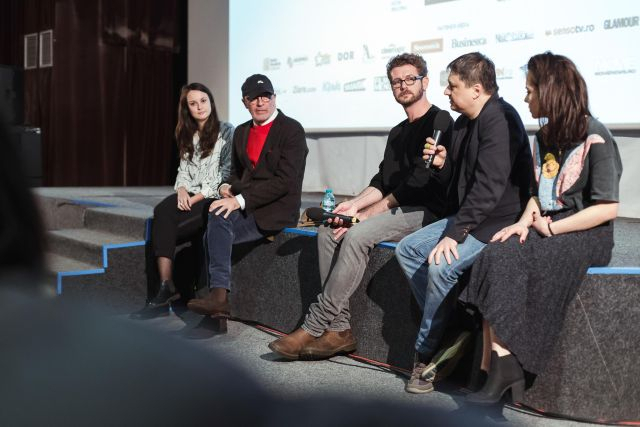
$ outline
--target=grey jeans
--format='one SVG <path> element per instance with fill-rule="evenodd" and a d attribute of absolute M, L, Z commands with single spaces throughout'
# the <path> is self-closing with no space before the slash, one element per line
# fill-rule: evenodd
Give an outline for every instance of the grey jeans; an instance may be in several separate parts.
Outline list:
<path fill-rule="evenodd" d="M 378 243 L 384 241 L 398 241 L 437 219 L 433 214 L 424 207 L 401 206 L 369 218 L 351 227 L 339 241 L 334 240 L 331 227 L 319 226 L 318 243 L 319 269 L 323 292 L 318 295 L 318 301 L 311 305 L 301 328 L 316 337 L 322 335 L 325 330 L 342 331 L 350 328 L 349 299 L 362 280 L 369 258 L 370 251 Z"/>

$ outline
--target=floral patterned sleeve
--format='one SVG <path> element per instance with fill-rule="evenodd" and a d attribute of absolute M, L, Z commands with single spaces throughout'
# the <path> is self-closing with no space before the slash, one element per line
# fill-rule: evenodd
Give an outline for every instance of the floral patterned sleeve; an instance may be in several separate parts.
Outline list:
<path fill-rule="evenodd" d="M 176 180 L 174 187 L 174 191 L 183 186 L 185 189 L 189 189 L 192 180 L 188 170 L 188 160 L 182 158 L 179 165 Z"/>
<path fill-rule="evenodd" d="M 220 156 L 219 167 L 221 178 L 221 184 L 228 181 L 231 174 L 231 164 L 232 146 L 232 142 L 233 130 L 230 135 L 229 139 L 226 139 L 226 142 L 222 149 Z"/>
<path fill-rule="evenodd" d="M 219 189 L 220 185 L 225 182 L 230 173 L 231 151 L 231 140 L 234 128 L 228 123 L 222 121 L 218 139 L 211 156 L 203 161 L 209 173 L 204 174 L 201 192 L 205 198 L 220 198 Z"/>

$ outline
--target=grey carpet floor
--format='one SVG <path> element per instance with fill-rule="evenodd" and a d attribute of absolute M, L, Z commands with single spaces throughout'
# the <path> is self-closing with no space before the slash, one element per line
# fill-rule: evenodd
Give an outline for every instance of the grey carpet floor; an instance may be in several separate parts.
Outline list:
<path fill-rule="evenodd" d="M 464 406 L 464 395 L 456 390 L 438 387 L 434 392 L 422 395 L 409 394 L 404 391 L 405 378 L 401 375 L 357 361 L 347 357 L 340 356 L 324 361 L 305 362 L 301 361 L 286 361 L 275 356 L 266 345 L 276 337 L 268 333 L 240 322 L 228 321 L 228 333 L 201 340 L 189 340 L 209 351 L 224 355 L 233 360 L 252 378 L 276 396 L 285 399 L 291 397 L 311 397 L 321 395 L 346 395 L 351 398 L 378 399 L 406 404 L 435 406 L 452 412 Z M 588 424 L 571 421 L 544 418 L 507 407 L 494 410 L 478 415 L 505 425 L 530 426 L 583 426 Z M 187 312 L 177 316 L 173 313 L 169 316 L 141 322 L 149 327 L 160 330 L 165 333 L 182 336 L 197 324 L 202 317 Z"/>

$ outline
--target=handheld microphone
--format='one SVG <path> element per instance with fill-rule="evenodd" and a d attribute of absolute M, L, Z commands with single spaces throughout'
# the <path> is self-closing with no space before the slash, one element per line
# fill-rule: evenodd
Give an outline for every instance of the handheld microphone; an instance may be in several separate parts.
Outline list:
<path fill-rule="evenodd" d="M 349 216 L 328 212 L 327 212 L 320 208 L 316 207 L 311 207 L 306 210 L 306 214 L 309 218 L 315 222 L 322 222 L 328 219 L 340 219 L 347 223 L 355 224 L 361 222 L 355 217 Z"/>
<path fill-rule="evenodd" d="M 443 132 L 450 126 L 451 116 L 447 111 L 441 110 L 436 114 L 434 121 L 434 130 L 432 138 L 433 138 L 435 142 L 433 146 L 435 148 L 438 144 Z M 431 166 L 433 161 L 434 155 L 431 155 L 425 162 L 425 168 L 429 169 Z"/>

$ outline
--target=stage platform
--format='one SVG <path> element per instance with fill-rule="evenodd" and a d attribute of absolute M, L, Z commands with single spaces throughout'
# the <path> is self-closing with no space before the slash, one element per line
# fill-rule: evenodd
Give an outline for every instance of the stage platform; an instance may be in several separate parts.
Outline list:
<path fill-rule="evenodd" d="M 174 190 L 170 187 L 53 187 L 35 189 L 35 193 L 43 200 L 57 200 L 58 205 L 67 201 L 69 210 L 74 210 L 74 204 L 78 215 L 85 215 L 85 211 L 91 212 L 90 219 L 95 223 L 103 220 L 104 224 L 94 224 L 96 229 L 104 230 L 109 227 L 115 236 L 110 236 L 109 244 L 137 243 L 144 240 L 145 228 L 141 225 L 153 215 L 153 207 Z M 628 267 L 640 267 L 640 218 L 618 218 L 615 222 L 615 246 L 609 267 L 623 268 Z M 71 214 L 47 215 L 48 229 L 71 229 L 80 224 L 81 219 Z M 322 193 L 303 193 L 302 209 L 312 206 L 319 206 Z M 92 229 L 92 223 L 84 228 Z M 342 197 L 338 196 L 338 203 Z"/>
<path fill-rule="evenodd" d="M 35 190 L 47 225 L 49 239 L 51 276 L 53 288 L 64 297 L 76 297 L 112 307 L 115 313 L 125 314 L 140 308 L 146 295 L 146 281 L 144 269 L 144 246 L 154 206 L 174 190 L 170 187 L 139 187 L 117 188 L 102 187 L 98 188 L 40 188 Z M 445 387 L 427 396 L 411 396 L 403 392 L 404 379 L 400 375 L 377 369 L 375 374 L 370 374 L 374 369 L 345 358 L 338 358 L 312 366 L 303 362 L 287 363 L 275 363 L 266 345 L 273 338 L 265 333 L 234 322 L 228 336 L 218 336 L 202 342 L 205 347 L 220 348 L 225 352 L 232 346 L 238 358 L 249 370 L 262 372 L 259 376 L 271 387 L 284 390 L 284 393 L 313 392 L 332 389 L 355 393 L 364 388 L 363 397 L 388 396 L 412 402 L 428 401 L 453 409 L 461 405 L 462 395 Z M 608 267 L 590 270 L 592 274 L 640 274 L 640 218 L 617 218 L 615 225 L 615 245 L 613 257 Z M 196 321 L 181 312 L 179 317 L 175 315 L 150 321 L 150 324 L 180 335 L 191 329 Z M 504 410 L 504 417 L 518 425 L 571 425 L 564 423 L 519 415 L 514 408 Z M 318 205 L 322 194 L 308 193 L 303 195 L 303 208 Z M 310 375 L 322 385 L 308 384 Z M 283 379 L 292 377 L 300 379 L 290 381 Z"/>
<path fill-rule="evenodd" d="M 144 250 L 154 206 L 174 190 L 170 187 L 51 187 L 34 189 L 46 226 L 49 252 L 48 259 L 51 281 L 57 293 L 61 294 L 66 286 L 68 293 L 95 291 L 95 298 L 99 300 L 107 295 L 100 295 L 106 283 L 119 289 L 116 293 L 108 292 L 107 304 L 125 311 L 140 306 L 146 295 L 146 282 L 144 268 Z M 615 222 L 615 245 L 611 262 L 606 268 L 592 268 L 589 273 L 624 274 L 631 272 L 637 274 L 640 266 L 640 218 L 618 218 Z M 311 206 L 319 206 L 322 193 L 303 193 L 302 210 Z M 119 268 L 108 268 L 115 265 Z"/>

